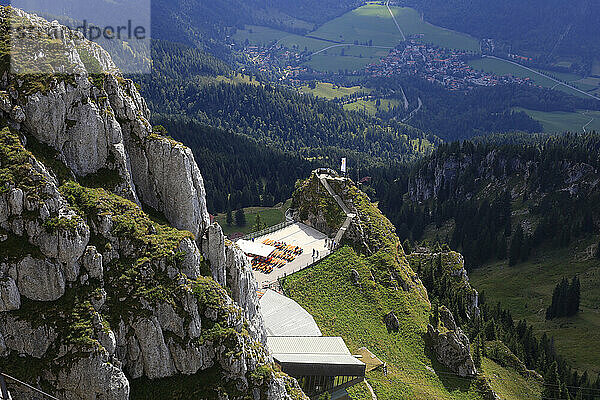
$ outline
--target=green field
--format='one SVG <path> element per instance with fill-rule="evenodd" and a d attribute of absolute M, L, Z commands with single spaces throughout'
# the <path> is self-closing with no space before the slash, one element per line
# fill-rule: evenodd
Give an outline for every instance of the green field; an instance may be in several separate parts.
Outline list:
<path fill-rule="evenodd" d="M 389 12 L 385 6 L 374 4 L 369 4 L 351 11 L 335 19 L 324 24 L 318 29 L 310 34 L 312 36 L 342 43 L 353 43 L 356 41 L 361 44 L 371 40 L 373 45 L 393 47 L 402 41 L 402 36 L 395 25 Z"/>
<path fill-rule="evenodd" d="M 305 64 L 316 70 L 326 72 L 337 72 L 341 69 L 351 71 L 359 70 L 372 63 L 377 63 L 388 54 L 389 50 L 374 47 L 362 46 L 338 46 L 324 50 L 316 54 L 312 55 L 310 60 Z M 330 42 L 326 48 L 332 46 Z"/>
<path fill-rule="evenodd" d="M 555 345 L 559 354 L 563 356 L 574 366 L 582 371 L 587 370 L 596 374 L 600 373 L 600 352 L 590 350 L 600 348 L 600 262 L 590 256 L 590 250 L 598 238 L 594 240 L 580 241 L 565 249 L 539 249 L 528 262 L 509 267 L 506 262 L 493 263 L 470 273 L 471 281 L 476 289 L 485 291 L 488 304 L 496 304 L 499 300 L 505 309 L 510 310 L 515 320 L 524 319 L 533 326 L 539 336 L 545 333 L 555 338 Z M 550 304 L 554 287 L 564 277 L 570 277 L 578 275 L 582 284 L 581 304 L 580 311 L 576 316 L 545 321 L 545 310 Z"/>
<path fill-rule="evenodd" d="M 583 132 L 583 126 L 587 124 L 586 128 L 586 132 L 591 132 L 593 131 L 600 132 L 600 112 L 596 111 L 561 112 L 544 112 L 525 109 L 517 107 L 513 109 L 519 111 L 523 111 L 542 124 L 546 133 L 582 132 Z"/>
<path fill-rule="evenodd" d="M 428 23 L 422 20 L 418 12 L 412 8 L 402 7 L 391 7 L 398 23 L 406 35 L 424 35 L 420 40 L 425 43 L 429 43 L 441 47 L 471 51 L 476 52 L 480 52 L 480 47 L 479 40 L 469 35 L 439 27 Z"/>
<path fill-rule="evenodd" d="M 403 39 L 388 10 L 384 5 L 369 3 L 326 23 L 305 37 L 262 26 L 248 25 L 243 30 L 239 30 L 232 36 L 238 44 L 247 43 L 264 46 L 276 44 L 301 52 L 305 51 L 315 53 L 305 64 L 316 70 L 324 72 L 353 71 L 364 68 L 368 64 L 375 63 L 388 54 L 389 50 L 399 44 Z M 467 35 L 438 27 L 423 21 L 416 10 L 409 8 L 391 7 L 392 11 L 406 35 L 422 35 L 421 41 L 444 47 L 470 50 L 475 52 L 479 51 L 479 41 Z M 336 43 L 344 43 L 346 46 L 336 46 Z"/>
<path fill-rule="evenodd" d="M 402 41 L 402 36 L 395 24 L 387 8 L 380 4 L 368 4 L 343 15 L 323 25 L 310 35 L 316 37 L 338 42 L 351 43 L 363 43 L 371 41 L 373 45 L 393 47 Z M 423 21 L 416 10 L 405 7 L 390 7 L 405 35 L 423 35 L 422 41 L 442 47 L 462 49 L 479 52 L 479 40 L 467 35 L 435 26 Z"/>
<path fill-rule="evenodd" d="M 289 201 L 284 204 L 280 204 L 272 208 L 262 207 L 257 207 L 245 208 L 244 211 L 246 216 L 247 224 L 242 227 L 235 225 L 235 221 L 232 225 L 228 225 L 226 221 L 226 214 L 218 214 L 215 219 L 221 226 L 225 235 L 228 236 L 234 233 L 238 233 L 247 234 L 253 231 L 253 227 L 256 221 L 256 216 L 260 214 L 261 220 L 264 223 L 268 226 L 272 226 L 285 221 L 285 212 L 289 207 Z M 233 216 L 235 217 L 235 212 L 233 212 Z"/>
<path fill-rule="evenodd" d="M 339 86 L 326 82 L 317 82 L 315 88 L 311 89 L 308 85 L 303 86 L 298 90 L 302 93 L 315 95 L 313 96 L 330 100 L 342 98 L 358 93 L 369 93 L 373 90 L 358 86 L 349 87 Z"/>
<path fill-rule="evenodd" d="M 377 113 L 378 109 L 376 104 L 376 100 L 358 100 L 358 101 L 343 105 L 343 109 L 349 110 L 365 112 L 370 115 L 374 115 Z M 390 108 L 397 107 L 401 104 L 399 100 L 393 99 L 380 99 L 380 105 L 379 110 L 386 111 Z"/>
<path fill-rule="evenodd" d="M 482 58 L 480 59 L 475 59 L 468 62 L 474 69 L 490 73 L 493 73 L 500 76 L 509 75 L 522 78 L 529 78 L 533 80 L 535 84 L 547 88 L 553 88 L 578 97 L 591 98 L 562 84 L 556 82 L 538 73 L 533 72 L 525 68 L 507 61 L 494 58 Z M 571 73 L 567 75 L 571 78 Z M 557 75 L 555 72 L 551 74 Z"/>
<path fill-rule="evenodd" d="M 537 399 L 541 398 L 542 384 L 532 379 L 527 379 L 522 376 L 516 371 L 510 368 L 506 368 L 487 358 L 483 358 L 482 363 L 482 369 L 486 377 L 489 377 L 490 383 L 495 393 L 502 399 Z"/>
<path fill-rule="evenodd" d="M 374 58 L 366 57 L 344 56 L 339 56 L 323 54 L 318 54 L 311 57 L 311 60 L 306 62 L 305 64 L 318 71 L 325 72 L 335 72 L 348 70 L 349 71 L 354 71 L 359 70 L 372 63 L 377 63 L 380 58 L 372 57 Z"/>
<path fill-rule="evenodd" d="M 331 45 L 331 43 L 326 41 L 302 36 L 262 26 L 248 25 L 242 30 L 237 30 L 233 37 L 237 43 L 244 44 L 247 39 L 250 44 L 265 46 L 272 45 L 276 43 L 288 48 L 300 51 L 306 50 L 310 52 L 316 52 Z"/>
<path fill-rule="evenodd" d="M 236 42 L 243 44 L 247 39 L 250 44 L 257 45 L 264 45 L 264 46 L 272 44 L 284 37 L 289 35 L 289 33 L 263 26 L 249 25 L 242 29 L 237 30 L 233 37 Z"/>

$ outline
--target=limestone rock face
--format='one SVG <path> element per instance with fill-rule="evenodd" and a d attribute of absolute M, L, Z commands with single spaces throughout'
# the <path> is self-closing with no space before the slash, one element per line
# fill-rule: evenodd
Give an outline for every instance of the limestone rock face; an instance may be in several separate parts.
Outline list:
<path fill-rule="evenodd" d="M 123 371 L 116 367 L 105 354 L 100 353 L 88 358 L 79 359 L 73 367 L 68 370 L 62 370 L 57 377 L 58 388 L 66 392 L 65 400 L 95 400 L 99 399 L 114 400 L 128 399 L 130 390 L 129 383 Z"/>
<path fill-rule="evenodd" d="M 203 245 L 203 250 L 210 263 L 212 275 L 215 280 L 223 286 L 228 287 L 231 291 L 231 296 L 235 302 L 242 307 L 245 313 L 245 317 L 250 321 L 250 329 L 263 341 L 266 337 L 266 333 L 260 312 L 259 301 L 256 293 L 258 288 L 256 281 L 254 278 L 249 258 L 244 254 L 238 246 L 226 240 L 221 227 L 216 223 L 209 226 Z"/>
<path fill-rule="evenodd" d="M 297 388 L 297 382 L 275 371 L 259 385 L 248 381 L 250 372 L 272 361 L 263 342 L 265 333 L 249 261 L 239 248 L 226 240 L 219 225 L 210 226 L 203 180 L 191 150 L 154 130 L 150 123 L 150 112 L 132 81 L 123 79 L 104 50 L 64 27 L 15 10 L 43 34 L 48 34 L 64 46 L 75 75 L 55 75 L 37 89 L 31 89 L 23 79 L 7 74 L 0 76 L 0 115 L 12 129 L 0 129 L 0 133 L 22 157 L 8 162 L 18 165 L 19 176 L 2 186 L 0 193 L 0 242 L 24 244 L 13 252 L 0 254 L 0 357 L 31 357 L 39 359 L 39 375 L 31 383 L 53 389 L 57 397 L 69 400 L 128 400 L 130 393 L 128 378 L 159 378 L 194 374 L 216 367 L 233 396 L 266 393 L 268 399 L 291 399 L 287 387 Z M 89 77 L 79 53 L 83 47 L 107 72 L 100 80 Z M 170 226 L 157 225 L 140 210 L 142 203 L 164 214 Z M 41 303 L 34 313 L 24 313 L 21 297 Z M 31 155 L 26 141 L 39 142 L 42 154 Z M 101 182 L 102 189 L 86 189 L 87 178 Z M 34 393 L 12 391 L 16 398 L 37 399 Z M 212 278 L 202 276 L 209 260 Z M 10 10 L 0 6 L 0 18 L 6 18 Z M 42 164 L 37 158 L 54 162 Z"/>
<path fill-rule="evenodd" d="M 103 271 L 102 254 L 98 254 L 96 247 L 92 246 L 88 246 L 86 250 L 82 260 L 83 266 L 88 273 L 91 278 L 101 279 L 103 275 Z"/>
<path fill-rule="evenodd" d="M 35 327 L 27 321 L 17 319 L 10 314 L 2 314 L 0 317 L 0 331 L 3 335 L 6 348 L 21 354 L 37 358 L 41 358 L 46 352 L 53 341 L 57 338 L 57 334 L 52 328 L 44 326 L 39 326 Z"/>
<path fill-rule="evenodd" d="M 447 308 L 442 306 L 440 309 L 440 323 L 447 329 L 435 329 L 432 325 L 428 325 L 428 330 L 427 334 L 432 343 L 439 362 L 458 374 L 463 377 L 471 377 L 476 376 L 477 372 L 470 351 L 470 346 L 469 339 L 455 322 L 452 314 Z"/>
<path fill-rule="evenodd" d="M 162 330 L 158 321 L 155 317 L 150 319 L 141 319 L 134 323 L 133 327 L 139 344 L 144 368 L 144 373 L 148 378 L 153 379 L 166 377 L 174 375 L 175 369 L 170 354 L 169 350 L 165 344 Z"/>
<path fill-rule="evenodd" d="M 15 280 L 10 277 L 6 277 L 4 281 L 0 281 L 0 312 L 18 310 L 21 304 L 20 298 L 20 294 L 16 284 Z"/>
<path fill-rule="evenodd" d="M 28 255 L 17 264 L 17 282 L 20 293 L 24 296 L 32 300 L 43 301 L 51 301 L 59 299 L 64 294 L 66 281 L 63 271 L 59 264 L 54 263 L 47 259 L 35 259 Z"/>
<path fill-rule="evenodd" d="M 226 269 L 225 238 L 225 237 L 220 226 L 215 223 L 210 225 L 206 234 L 207 240 L 203 242 L 203 251 L 210 262 L 212 275 L 217 282 L 223 286 L 227 284 L 226 277 L 227 276 Z"/>

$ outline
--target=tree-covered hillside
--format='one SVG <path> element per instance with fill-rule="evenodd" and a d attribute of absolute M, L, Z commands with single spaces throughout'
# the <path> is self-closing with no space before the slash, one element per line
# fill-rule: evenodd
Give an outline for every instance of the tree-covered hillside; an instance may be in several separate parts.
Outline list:
<path fill-rule="evenodd" d="M 155 67 L 152 75 L 140 78 L 142 93 L 147 99 L 155 117 L 163 116 L 184 115 L 209 125 L 254 138 L 261 143 L 281 149 L 298 152 L 314 149 L 336 148 L 363 153 L 368 156 L 380 159 L 402 158 L 407 160 L 425 151 L 435 138 L 424 134 L 415 128 L 399 123 L 388 123 L 359 113 L 346 111 L 339 105 L 309 96 L 272 84 L 250 79 L 228 70 L 225 65 L 198 50 L 175 44 L 159 43 L 153 52 Z M 421 138 L 417 143 L 413 140 Z"/>
<path fill-rule="evenodd" d="M 543 132 L 543 126 L 524 112 L 514 110 L 518 107 L 545 112 L 563 111 L 572 113 L 579 109 L 600 110 L 600 102 L 593 99 L 578 98 L 558 91 L 530 86 L 516 85 L 506 85 L 487 87 L 479 87 L 466 93 L 449 91 L 440 85 L 411 77 L 394 76 L 392 77 L 368 79 L 364 85 L 374 88 L 381 97 L 402 99 L 400 93 L 405 93 L 411 104 L 417 104 L 419 98 L 424 103 L 421 110 L 410 117 L 409 123 L 413 126 L 436 135 L 446 141 L 462 140 L 477 136 L 493 133 L 520 132 L 536 133 Z M 405 118 L 414 110 L 411 106 L 407 111 L 400 107 L 396 107 L 390 111 L 381 111 L 378 115 L 382 118 Z"/>
<path fill-rule="evenodd" d="M 447 241 L 453 248 L 460 249 L 465 255 L 471 268 L 491 260 L 508 259 L 512 264 L 527 259 L 532 249 L 548 242 L 556 246 L 568 246 L 573 239 L 596 232 L 600 215 L 600 191 L 598 185 L 600 162 L 600 136 L 596 134 L 582 134 L 550 138 L 543 136 L 532 143 L 503 144 L 468 141 L 442 145 L 431 155 L 416 163 L 409 174 L 397 182 L 395 187 L 382 196 L 381 207 L 397 226 L 402 239 L 421 240 L 425 228 L 433 222 L 438 229 L 440 241 Z"/>
<path fill-rule="evenodd" d="M 281 1 L 265 0 L 154 0 L 152 4 L 152 28 L 153 38 L 189 44 L 209 51 L 224 58 L 231 57 L 230 49 L 225 45 L 227 37 L 236 29 L 243 29 L 246 24 L 258 24 L 302 34 L 312 30 L 315 24 L 321 24 L 342 14 L 363 3 L 363 0 L 331 0 L 319 1 L 311 0 L 301 1 L 285 0 Z"/>
<path fill-rule="evenodd" d="M 341 335 L 354 353 L 364 345 L 385 363 L 388 367 L 367 372 L 367 378 L 379 399 L 492 399 L 492 388 L 506 400 L 522 399 L 524 395 L 539 399 L 542 389 L 542 379 L 537 373 L 528 370 L 515 354 L 526 355 L 524 348 L 536 338 L 492 321 L 500 315 L 486 305 L 479 306 L 476 293 L 466 279 L 460 254 L 448 251 L 434 253 L 430 248 L 409 255 L 400 243 L 390 223 L 364 193 L 350 182 L 331 181 L 336 192 L 357 216 L 346 235 L 341 248 L 316 265 L 287 277 L 283 283 L 285 293 L 298 302 L 312 314 L 324 335 Z M 461 375 L 441 362 L 454 361 L 457 354 L 442 359 L 435 348 L 437 334 L 461 335 L 463 330 L 470 340 L 472 353 L 476 353 L 479 339 L 488 348 L 498 348 L 503 350 L 484 351 L 475 376 Z M 313 177 L 299 184 L 292 205 L 311 222 L 317 210 L 314 205 L 328 202 L 327 192 L 318 189 L 320 183 Z M 459 328 L 443 317 L 451 313 Z M 507 385 L 504 379 L 520 383 L 518 388 Z M 508 340 L 505 346 L 501 340 Z"/>

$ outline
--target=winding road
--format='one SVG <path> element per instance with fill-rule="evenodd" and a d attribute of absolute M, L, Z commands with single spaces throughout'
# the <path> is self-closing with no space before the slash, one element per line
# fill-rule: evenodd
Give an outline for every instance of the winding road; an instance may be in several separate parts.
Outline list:
<path fill-rule="evenodd" d="M 586 129 L 595 119 L 593 116 L 590 121 L 585 124 L 582 128 L 583 132 L 586 133 L 587 133 Z M 583 112 L 583 114 L 587 114 L 587 112 Z"/>
<path fill-rule="evenodd" d="M 411 112 L 408 116 L 403 119 L 402 118 L 402 123 L 406 123 L 407 122 L 421 109 L 423 104 L 421 99 L 419 96 L 418 101 L 418 106 L 415 110 L 411 111 Z"/>

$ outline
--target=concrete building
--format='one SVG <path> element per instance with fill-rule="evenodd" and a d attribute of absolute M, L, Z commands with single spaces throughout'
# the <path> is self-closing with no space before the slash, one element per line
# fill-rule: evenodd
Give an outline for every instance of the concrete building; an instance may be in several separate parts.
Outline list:
<path fill-rule="evenodd" d="M 345 389 L 364 380 L 366 365 L 361 361 L 352 355 L 341 337 L 323 337 L 312 316 L 297 303 L 291 299 L 271 290 L 267 290 L 260 299 L 261 308 L 267 332 L 267 346 L 271 352 L 275 361 L 285 373 L 296 378 L 305 393 L 312 398 L 316 398 L 324 392 L 330 392 L 333 399 L 344 398 L 346 394 Z"/>

